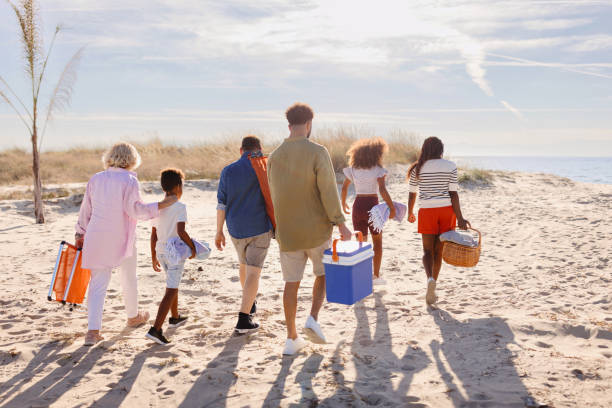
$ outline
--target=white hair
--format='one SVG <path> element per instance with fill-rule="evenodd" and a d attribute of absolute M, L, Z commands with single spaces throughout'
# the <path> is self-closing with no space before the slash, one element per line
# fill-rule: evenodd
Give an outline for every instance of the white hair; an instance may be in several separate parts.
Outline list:
<path fill-rule="evenodd" d="M 131 170 L 138 168 L 141 163 L 141 158 L 136 148 L 132 144 L 125 142 L 118 142 L 103 154 L 102 159 L 105 169 L 112 167 L 121 168 Z"/>

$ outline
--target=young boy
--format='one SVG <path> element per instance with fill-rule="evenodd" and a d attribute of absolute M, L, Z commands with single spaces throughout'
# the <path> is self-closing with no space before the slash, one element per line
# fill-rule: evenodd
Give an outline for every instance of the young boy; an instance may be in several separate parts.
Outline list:
<path fill-rule="evenodd" d="M 196 249 L 189 235 L 185 230 L 185 225 L 187 221 L 186 205 L 178 201 L 169 207 L 159 211 L 159 217 L 152 222 L 151 242 L 152 264 L 154 270 L 158 272 L 163 268 L 166 273 L 166 292 L 160 304 L 155 322 L 146 335 L 147 338 L 163 345 L 171 342 L 163 336 L 162 326 L 169 310 L 171 314 L 169 321 L 169 327 L 177 327 L 186 321 L 187 317 L 180 316 L 178 312 L 178 288 L 184 268 L 184 261 L 176 265 L 170 263 L 166 254 L 166 244 L 169 239 L 179 237 L 191 248 L 191 259 L 196 256 Z M 176 196 L 179 201 L 181 197 L 184 175 L 181 170 L 169 168 L 161 171 L 161 186 L 167 196 Z"/>

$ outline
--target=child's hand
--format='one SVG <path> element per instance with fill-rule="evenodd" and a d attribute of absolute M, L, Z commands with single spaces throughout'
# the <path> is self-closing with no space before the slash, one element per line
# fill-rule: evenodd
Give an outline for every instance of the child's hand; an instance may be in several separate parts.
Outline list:
<path fill-rule="evenodd" d="M 197 253 L 195 246 L 194 244 L 194 246 L 191 250 L 191 255 L 189 259 L 194 259 L 196 257 Z"/>
<path fill-rule="evenodd" d="M 161 266 L 156 256 L 154 255 L 152 258 L 152 265 L 153 269 L 157 272 L 160 272 L 161 270 Z"/>
<path fill-rule="evenodd" d="M 395 219 L 396 215 L 396 211 L 395 206 L 392 206 L 390 209 L 389 219 Z"/>
<path fill-rule="evenodd" d="M 218 250 L 222 251 L 223 250 L 226 243 L 225 237 L 223 231 L 218 231 L 215 237 L 215 246 L 216 246 Z"/>
<path fill-rule="evenodd" d="M 416 215 L 415 217 L 414 213 L 410 213 L 408 217 L 408 221 L 411 223 L 414 223 L 416 220 Z"/>
<path fill-rule="evenodd" d="M 350 208 L 346 202 L 343 202 L 342 204 L 343 210 L 345 214 L 350 214 Z"/>

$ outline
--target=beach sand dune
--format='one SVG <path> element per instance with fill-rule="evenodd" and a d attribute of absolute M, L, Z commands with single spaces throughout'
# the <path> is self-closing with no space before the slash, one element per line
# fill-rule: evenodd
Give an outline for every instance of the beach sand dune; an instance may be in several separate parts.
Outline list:
<path fill-rule="evenodd" d="M 420 239 L 415 225 L 391 223 L 385 233 L 383 273 L 389 284 L 352 307 L 326 303 L 320 321 L 331 344 L 309 346 L 295 358 L 280 356 L 285 335 L 278 247 L 274 241 L 261 279 L 257 319 L 263 326 L 257 335 L 232 337 L 240 296 L 236 257 L 231 245 L 224 252 L 214 251 L 208 261 L 188 262 L 180 292 L 179 309 L 190 317 L 186 326 L 166 330 L 173 343 L 171 347 L 156 346 L 143 338 L 147 328 L 127 329 L 117 274 L 113 275 L 105 305 L 104 328 L 105 341 L 93 348 L 81 347 L 86 326 L 86 307 L 73 311 L 45 299 L 60 240 L 71 240 L 78 210 L 78 197 L 54 200 L 47 207 L 48 223 L 34 226 L 31 216 L 31 203 L 19 201 L 0 201 L 0 280 L 4 293 L 0 300 L 0 407 L 48 406 L 67 407 L 99 406 L 222 407 L 340 407 L 391 406 L 414 407 L 612 407 L 612 186 L 576 183 L 556 176 L 498 172 L 492 186 L 464 186 L 461 196 L 465 216 L 485 234 L 481 262 L 472 270 L 444 266 L 439 279 L 437 308 L 425 307 Z M 216 181 L 187 182 L 184 195 L 189 211 L 189 230 L 192 236 L 212 243 L 215 226 Z M 164 275 L 151 269 L 147 222 L 138 225 L 139 285 L 140 305 L 154 315 L 164 290 Z M 308 271 L 300 292 L 298 323 L 306 321 L 313 278 Z M 399 167 L 388 188 L 394 200 L 406 202 L 408 191 Z M 154 200 L 161 193 L 154 183 L 143 183 L 146 200 Z"/>

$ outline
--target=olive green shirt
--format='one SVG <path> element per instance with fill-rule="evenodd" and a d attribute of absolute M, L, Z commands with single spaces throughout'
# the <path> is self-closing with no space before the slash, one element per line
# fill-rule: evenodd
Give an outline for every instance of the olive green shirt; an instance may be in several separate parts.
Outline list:
<path fill-rule="evenodd" d="M 318 247 L 331 237 L 333 225 L 341 224 L 345 222 L 341 208 L 335 174 L 329 153 L 326 148 L 305 138 L 294 139 L 288 138 L 268 157 L 268 177 L 277 226 L 276 237 L 281 251 L 285 252 L 309 249 Z"/>

